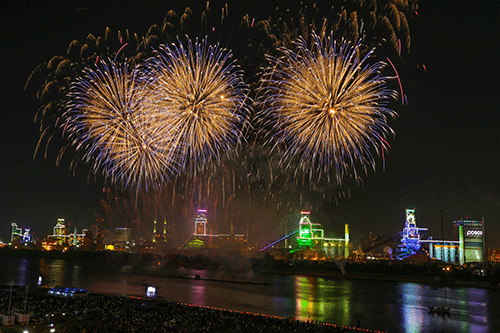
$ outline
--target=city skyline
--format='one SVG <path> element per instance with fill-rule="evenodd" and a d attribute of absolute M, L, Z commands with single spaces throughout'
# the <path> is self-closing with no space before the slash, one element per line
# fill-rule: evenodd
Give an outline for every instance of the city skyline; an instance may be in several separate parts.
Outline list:
<path fill-rule="evenodd" d="M 352 186 L 350 196 L 343 198 L 317 214 L 325 228 L 341 231 L 345 222 L 350 225 L 353 240 L 369 233 L 392 235 L 400 231 L 404 223 L 405 208 L 416 208 L 417 225 L 428 228 L 428 234 L 440 239 L 442 211 L 446 239 L 451 239 L 452 221 L 468 218 L 485 221 L 486 247 L 500 249 L 500 177 L 496 171 L 500 158 L 500 143 L 498 138 L 499 72 L 499 28 L 493 14 L 498 5 L 494 2 L 467 3 L 420 1 L 418 14 L 410 20 L 411 42 L 410 63 L 415 68 L 401 79 L 408 103 L 397 108 L 398 117 L 389 121 L 396 134 L 389 142 L 391 147 L 384 157 L 385 161 L 377 160 L 377 170 L 363 177 L 363 185 Z M 107 10 L 91 1 L 88 8 L 66 8 L 61 4 L 47 11 L 35 4 L 15 7 L 9 0 L 4 11 L 6 26 L 3 56 L 6 72 L 2 93 L 2 113 L 6 116 L 2 129 L 4 136 L 2 147 L 2 198 L 1 207 L 2 225 L 15 224 L 45 234 L 59 217 L 82 228 L 91 226 L 103 195 L 103 184 L 83 177 L 73 177 L 67 169 L 58 168 L 53 160 L 44 160 L 40 155 L 33 159 L 39 132 L 33 122 L 37 104 L 21 91 L 30 73 L 37 65 L 63 53 L 73 39 L 83 40 L 87 34 L 103 35 L 106 25 L 115 30 L 128 29 L 142 33 L 152 24 L 159 23 L 170 8 L 167 3 L 155 10 L 153 5 L 133 6 L 133 15 L 111 4 Z M 0 231 L 0 239 L 6 242 L 10 228 Z M 80 20 L 67 20 L 73 15 L 79 15 Z M 275 220 L 269 219 L 266 223 L 272 224 Z M 91 17 L 98 14 L 98 20 Z"/>

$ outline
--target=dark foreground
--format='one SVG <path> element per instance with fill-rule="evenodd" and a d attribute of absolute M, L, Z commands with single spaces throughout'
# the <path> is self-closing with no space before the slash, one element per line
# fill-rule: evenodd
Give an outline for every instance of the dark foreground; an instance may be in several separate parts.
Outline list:
<path fill-rule="evenodd" d="M 352 332 L 360 329 L 326 323 L 305 321 L 299 321 L 292 318 L 283 318 L 258 314 L 195 306 L 158 299 L 148 299 L 135 297 L 91 294 L 85 297 L 67 298 L 46 295 L 45 290 L 33 289 L 28 294 L 26 308 L 30 315 L 31 319 L 29 324 L 9 326 L 0 326 L 0 332 L 20 332 L 26 329 L 30 332 L 228 332 L 311 332 Z M 12 295 L 11 309 L 24 309 L 26 297 L 25 288 L 16 288 Z M 1 312 L 6 314 L 10 291 L 10 287 L 3 287 L 0 296 Z M 362 330 L 366 332 L 376 332 L 378 331 Z"/>

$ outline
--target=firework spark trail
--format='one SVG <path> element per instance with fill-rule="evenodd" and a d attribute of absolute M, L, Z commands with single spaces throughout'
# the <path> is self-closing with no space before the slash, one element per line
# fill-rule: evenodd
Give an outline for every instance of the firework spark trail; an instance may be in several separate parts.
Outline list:
<path fill-rule="evenodd" d="M 403 88 L 399 74 L 396 68 L 388 56 L 387 59 L 393 69 L 396 74 L 398 81 L 401 93 L 401 103 L 404 104 L 406 99 L 406 96 L 403 91 Z"/>
<path fill-rule="evenodd" d="M 173 137 L 173 142 L 184 168 L 195 172 L 208 169 L 213 163 L 219 163 L 223 157 L 231 155 L 242 139 L 242 131 L 248 124 L 249 112 L 248 89 L 243 80 L 243 73 L 231 58 L 231 54 L 217 46 L 209 46 L 206 39 L 201 42 L 188 40 L 186 47 L 180 40 L 179 45 L 161 46 L 155 57 L 147 62 L 146 71 L 150 77 L 149 87 L 152 96 L 146 104 L 146 108 L 159 109 L 166 116 L 163 120 Z"/>
<path fill-rule="evenodd" d="M 136 68 L 128 69 L 126 65 L 110 63 L 100 62 L 96 69 L 87 69 L 84 73 L 72 86 L 69 94 L 70 98 L 65 115 L 69 137 L 78 150 L 84 150 L 84 160 L 91 161 L 94 173 L 101 172 L 114 183 L 119 184 L 124 188 L 147 186 L 157 187 L 176 174 L 176 160 L 172 150 L 171 139 L 162 121 L 163 115 L 156 110 L 142 108 L 142 103 L 145 97 L 144 85 L 138 77 Z"/>
<path fill-rule="evenodd" d="M 270 131 L 266 141 L 276 149 L 284 147 L 283 160 L 284 167 L 292 167 L 293 161 L 298 160 L 298 170 L 308 172 L 310 179 L 317 180 L 325 179 L 340 184 L 345 176 L 359 177 L 358 167 L 367 172 L 367 166 L 375 167 L 374 150 L 377 154 L 386 147 L 382 138 L 392 131 L 387 124 L 387 117 L 395 116 L 395 112 L 386 107 L 388 100 L 397 96 L 394 91 L 386 87 L 387 78 L 380 73 L 386 64 L 380 62 L 370 65 L 368 61 L 371 52 L 361 59 L 358 45 L 354 45 L 344 42 L 337 43 L 332 37 L 321 38 L 313 34 L 313 42 L 310 48 L 302 37 L 296 43 L 297 51 L 283 48 L 283 54 L 280 58 L 268 57 L 271 64 L 262 78 L 260 91 L 263 107 L 259 114 L 260 123 Z"/>

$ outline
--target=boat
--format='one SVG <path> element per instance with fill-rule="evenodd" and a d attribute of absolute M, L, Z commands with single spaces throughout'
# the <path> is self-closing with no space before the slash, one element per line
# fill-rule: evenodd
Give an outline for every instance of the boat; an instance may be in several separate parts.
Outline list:
<path fill-rule="evenodd" d="M 450 308 L 448 307 L 441 306 L 437 307 L 433 306 L 429 306 L 428 309 L 429 309 L 429 313 L 435 313 L 441 315 L 450 315 Z"/>

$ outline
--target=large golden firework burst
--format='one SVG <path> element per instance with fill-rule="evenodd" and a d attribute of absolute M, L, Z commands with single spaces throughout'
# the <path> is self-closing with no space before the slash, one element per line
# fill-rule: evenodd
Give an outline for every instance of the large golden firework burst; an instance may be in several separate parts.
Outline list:
<path fill-rule="evenodd" d="M 111 62 L 101 62 L 95 69 L 87 69 L 81 77 L 75 81 L 71 88 L 69 101 L 65 115 L 66 120 L 65 125 L 73 144 L 84 153 L 84 160 L 91 162 L 95 173 L 101 172 L 114 183 L 126 188 L 148 186 L 157 187 L 175 175 L 177 167 L 171 143 L 172 139 L 168 134 L 162 121 L 164 117 L 159 110 L 143 108 L 143 101 L 146 97 L 144 83 L 139 80 L 136 67 L 130 69 L 124 64 L 119 65 Z"/>
<path fill-rule="evenodd" d="M 149 78 L 148 88 L 150 97 L 145 104 L 147 109 L 159 109 L 164 116 L 162 120 L 172 138 L 172 143 L 180 160 L 183 170 L 196 172 L 205 170 L 218 163 L 225 156 L 232 155 L 243 138 L 243 131 L 248 122 L 249 110 L 247 100 L 248 89 L 243 80 L 243 73 L 231 58 L 231 54 L 217 45 L 211 47 L 206 39 L 201 42 L 188 40 L 186 45 L 179 41 L 179 45 L 161 46 L 155 57 L 149 60 L 146 65 L 146 71 Z"/>
<path fill-rule="evenodd" d="M 313 34 L 311 46 L 301 37 L 295 44 L 296 49 L 283 49 L 281 57 L 269 57 L 270 64 L 261 80 L 261 95 L 262 109 L 259 113 L 259 118 L 267 132 L 267 142 L 282 153 L 284 166 L 307 173 L 312 181 L 326 180 L 340 184 L 346 175 L 358 179 L 360 168 L 366 172 L 368 166 L 375 167 L 375 155 L 386 149 L 388 145 L 384 138 L 392 131 L 387 123 L 387 118 L 395 116 L 395 112 L 387 107 L 388 101 L 395 96 L 396 92 L 388 88 L 386 83 L 389 78 L 381 74 L 385 64 L 381 62 L 369 63 L 370 52 L 361 58 L 359 45 L 353 45 L 347 42 L 337 42 L 330 36 L 321 38 Z"/>

